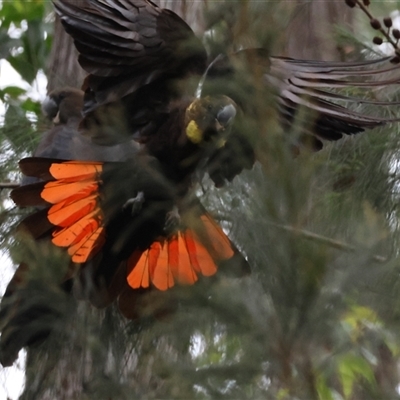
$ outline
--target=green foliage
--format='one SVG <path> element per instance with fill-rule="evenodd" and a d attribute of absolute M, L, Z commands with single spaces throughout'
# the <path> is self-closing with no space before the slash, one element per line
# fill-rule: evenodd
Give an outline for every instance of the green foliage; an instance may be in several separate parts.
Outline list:
<path fill-rule="evenodd" d="M 6 58 L 27 83 L 32 83 L 36 76 L 39 70 L 44 68 L 47 56 L 51 47 L 51 25 L 44 22 L 50 6 L 49 2 L 41 0 L 29 1 L 16 0 L 3 2 L 0 12 L 0 40 L 1 58 Z"/>
<path fill-rule="evenodd" d="M 52 23 L 45 21 L 51 7 L 50 2 L 41 0 L 29 1 L 16 0 L 3 2 L 0 11 L 0 58 L 6 60 L 21 76 L 26 83 L 25 88 L 16 87 L 11 85 L 4 85 L 0 92 L 0 100 L 6 107 L 4 121 L 0 121 L 0 139 L 2 146 L 11 147 L 13 152 L 31 151 L 37 141 L 32 138 L 27 140 L 27 135 L 32 135 L 37 128 L 37 123 L 40 116 L 40 104 L 30 98 L 26 88 L 33 84 L 39 71 L 43 71 L 51 46 Z"/>
<path fill-rule="evenodd" d="M 46 22 L 51 6 L 50 2 L 42 0 L 27 1 L 23 0 L 3 1 L 0 6 L 0 61 L 7 61 L 20 74 L 23 81 L 22 87 L 17 86 L 12 82 L 8 83 L 4 71 L 0 92 L 0 110 L 4 105 L 5 111 L 4 115 L 0 115 L 0 148 L 2 154 L 0 176 L 0 182 L 15 182 L 19 180 L 19 175 L 17 165 L 19 159 L 31 153 L 38 143 L 39 137 L 37 130 L 45 129 L 42 125 L 40 103 L 31 97 L 30 88 L 35 85 L 38 72 L 43 71 L 51 47 L 52 31 L 52 25 L 51 21 Z M 15 211 L 3 210 L 8 194 L 8 190 L 0 190 L 0 207 L 2 219 L 10 213 L 15 216 Z M 10 225 L 6 223 L 1 225 L 0 232 L 3 245 L 9 241 Z"/>
<path fill-rule="evenodd" d="M 327 145 L 318 155 L 305 150 L 295 159 L 289 147 L 296 135 L 296 127 L 290 132 L 281 132 L 271 94 L 261 90 L 262 84 L 252 76 L 233 89 L 246 91 L 252 84 L 254 90 L 248 93 L 248 101 L 258 105 L 250 119 L 243 121 L 244 130 L 256 143 L 261 162 L 222 189 L 217 189 L 207 180 L 202 181 L 201 198 L 205 206 L 216 215 L 237 246 L 246 256 L 252 268 L 252 275 L 239 279 L 219 276 L 188 288 L 177 288 L 166 293 L 150 293 L 136 305 L 145 316 L 138 321 L 125 321 L 113 307 L 100 311 L 83 302 L 65 299 L 59 291 L 59 272 L 64 270 L 66 262 L 44 246 L 29 245 L 26 251 L 14 248 L 15 259 L 33 262 L 32 283 L 26 289 L 33 297 L 41 287 L 56 310 L 67 310 L 65 319 L 57 320 L 53 334 L 29 354 L 26 387 L 22 399 L 161 399 L 305 399 L 335 400 L 398 398 L 398 364 L 400 352 L 399 208 L 398 159 L 400 145 L 396 126 L 379 129 Z M 229 44 L 233 50 L 246 45 L 279 46 L 283 29 L 288 18 L 288 2 L 249 2 L 213 2 L 208 10 L 208 28 L 216 27 L 208 45 L 214 51 Z M 44 21 L 48 1 L 4 1 L 0 14 L 0 54 L 8 59 L 26 81 L 31 82 L 45 63 L 50 41 Z M 7 166 L 1 172 L 2 180 L 14 177 L 17 159 L 35 145 L 34 131 L 37 126 L 38 104 L 26 98 L 24 89 L 9 86 L 0 91 L 0 99 L 8 104 L 4 124 L 0 129 L 2 148 L 7 154 Z M 12 25 L 26 28 L 19 39 L 11 38 L 8 31 Z M 173 313 L 162 309 L 171 302 L 176 306 Z M 384 93 L 391 100 L 394 93 Z"/>

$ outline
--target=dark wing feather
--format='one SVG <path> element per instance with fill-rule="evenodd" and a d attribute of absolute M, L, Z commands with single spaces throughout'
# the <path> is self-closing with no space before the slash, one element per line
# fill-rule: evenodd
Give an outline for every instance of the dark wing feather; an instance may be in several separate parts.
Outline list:
<path fill-rule="evenodd" d="M 303 106 L 316 113 L 315 124 L 311 132 L 324 139 L 331 140 L 339 140 L 343 134 L 352 134 L 390 122 L 398 121 L 398 118 L 383 118 L 356 111 L 350 107 L 356 108 L 360 104 L 367 104 L 378 106 L 396 105 L 396 103 L 378 99 L 369 99 L 366 90 L 400 84 L 400 68 L 390 63 L 390 58 L 360 62 L 327 62 L 303 61 L 281 58 L 271 58 L 271 67 L 266 79 L 278 89 L 280 108 L 290 123 L 298 105 Z M 351 89 L 363 92 L 363 97 L 348 96 L 331 90 Z"/>
<path fill-rule="evenodd" d="M 389 101 L 379 93 L 379 88 L 400 84 L 400 67 L 390 63 L 391 57 L 361 62 L 330 62 L 304 61 L 278 57 L 270 57 L 265 49 L 247 49 L 228 56 L 219 55 L 210 66 L 202 89 L 202 95 L 215 95 L 222 91 L 236 102 L 244 112 L 246 127 L 253 115 L 258 115 L 252 98 L 259 99 L 255 92 L 262 84 L 277 94 L 277 105 L 282 125 L 286 131 L 290 129 L 296 119 L 301 129 L 300 143 L 304 140 L 316 150 L 322 149 L 322 139 L 333 141 L 339 140 L 344 134 L 351 135 L 388 123 L 400 120 L 394 113 L 400 102 Z M 226 144 L 214 154 L 207 164 L 208 172 L 218 187 L 226 180 L 230 180 L 244 168 L 248 168 L 254 160 L 253 146 L 250 138 L 245 135 L 236 120 Z M 382 118 L 359 110 L 361 104 L 383 109 L 386 114 L 392 112 L 393 117 Z M 298 114 L 299 108 L 305 108 L 308 112 Z M 349 91 L 357 93 L 357 96 L 348 95 Z M 251 77 L 256 77 L 257 81 L 252 81 Z"/>
<path fill-rule="evenodd" d="M 399 117 L 385 118 L 370 115 L 354 110 L 359 104 L 367 104 L 377 106 L 394 106 L 399 103 L 369 97 L 372 89 L 400 84 L 400 67 L 390 63 L 391 57 L 368 61 L 356 62 L 329 62 L 298 60 L 280 57 L 270 57 L 264 49 L 247 49 L 234 54 L 229 57 L 221 57 L 215 63 L 208 73 L 210 77 L 209 82 L 213 83 L 213 78 L 228 77 L 238 85 L 238 79 L 236 67 L 239 64 L 249 71 L 249 67 L 255 66 L 264 72 L 264 82 L 276 90 L 278 97 L 278 105 L 284 126 L 290 126 L 300 105 L 314 113 L 315 121 L 307 133 L 329 140 L 339 140 L 343 134 L 352 134 L 387 123 L 398 121 Z M 243 99 L 244 91 L 229 94 L 246 112 L 250 106 Z M 347 89 L 352 89 L 363 94 L 358 97 L 350 96 L 342 92 Z"/>
<path fill-rule="evenodd" d="M 86 116 L 84 127 L 100 144 L 111 144 L 116 142 L 100 126 L 97 120 L 102 111 L 91 113 L 104 105 L 123 99 L 121 104 L 122 112 L 129 116 L 128 125 L 124 128 L 128 136 L 133 133 L 140 137 L 140 132 L 145 126 L 147 135 L 158 127 L 157 121 L 161 121 L 169 102 L 175 97 L 183 94 L 177 92 L 183 85 L 175 85 L 175 80 L 185 79 L 189 75 L 196 74 L 200 76 L 205 70 L 207 59 L 206 52 L 201 42 L 186 23 L 173 12 L 160 8 L 146 0 L 83 0 L 78 4 L 72 0 L 55 0 L 54 4 L 66 30 L 74 39 L 76 47 L 80 53 L 79 60 L 82 67 L 90 74 L 85 81 L 84 88 L 86 92 L 84 110 Z"/>

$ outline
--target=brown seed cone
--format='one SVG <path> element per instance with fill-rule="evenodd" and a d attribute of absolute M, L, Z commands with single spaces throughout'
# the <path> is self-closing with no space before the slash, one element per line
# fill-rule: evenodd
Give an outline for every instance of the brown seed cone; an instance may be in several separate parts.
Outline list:
<path fill-rule="evenodd" d="M 379 20 L 375 19 L 371 19 L 370 22 L 370 24 L 372 28 L 377 30 L 381 28 L 381 22 L 380 24 Z"/>
<path fill-rule="evenodd" d="M 377 45 L 381 45 L 383 42 L 382 38 L 381 38 L 377 36 L 376 35 L 373 39 L 373 43 Z"/>
<path fill-rule="evenodd" d="M 345 0 L 346 5 L 350 7 L 350 8 L 354 8 L 356 5 L 356 1 L 354 0 Z"/>
<path fill-rule="evenodd" d="M 386 17 L 383 19 L 384 25 L 388 28 L 390 28 L 392 25 L 392 19 L 390 17 Z"/>

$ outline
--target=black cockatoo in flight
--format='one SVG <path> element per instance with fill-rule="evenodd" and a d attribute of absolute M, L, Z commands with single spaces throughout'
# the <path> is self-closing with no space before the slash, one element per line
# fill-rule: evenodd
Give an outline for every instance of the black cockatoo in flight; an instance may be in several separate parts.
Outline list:
<path fill-rule="evenodd" d="M 386 59 L 350 63 L 303 61 L 269 56 L 264 49 L 244 49 L 232 54 L 221 54 L 210 59 L 202 42 L 185 22 L 170 10 L 162 9 L 148 0 L 53 0 L 56 11 L 79 52 L 79 63 L 88 73 L 81 92 L 67 88 L 51 93 L 46 113 L 59 124 L 45 138 L 35 155 L 20 162 L 21 171 L 36 182 L 15 189 L 11 196 L 17 205 L 41 207 L 21 224 L 37 240 L 50 239 L 54 245 L 66 249 L 70 257 L 71 269 L 65 280 L 79 273 L 92 280 L 89 296 L 95 305 L 104 306 L 117 299 L 123 315 L 134 317 L 135 297 L 144 290 L 166 290 L 177 284 L 193 284 L 202 276 L 213 276 L 219 268 L 233 269 L 239 274 L 249 271 L 247 262 L 221 228 L 206 211 L 193 193 L 194 182 L 199 175 L 206 172 L 218 187 L 231 180 L 245 168 L 250 169 L 256 160 L 256 140 L 242 133 L 244 118 L 253 116 L 254 108 L 243 94 L 249 95 L 246 87 L 236 90 L 241 81 L 238 65 L 250 65 L 260 72 L 260 83 L 277 94 L 278 110 L 284 129 L 292 125 L 299 105 L 312 111 L 312 122 L 305 124 L 299 142 L 304 136 L 314 149 L 322 148 L 322 140 L 335 140 L 393 121 L 362 114 L 340 105 L 341 100 L 355 104 L 362 102 L 385 106 L 385 102 L 377 100 L 359 100 L 325 88 L 366 88 L 390 85 L 399 82 L 393 74 L 398 68 Z M 9 298 L 17 290 L 29 266 L 23 264 L 10 284 L 5 295 Z M 6 308 L 1 315 L 11 315 L 3 326 L 11 327 L 17 311 Z M 23 339 L 20 348 L 33 340 Z"/>

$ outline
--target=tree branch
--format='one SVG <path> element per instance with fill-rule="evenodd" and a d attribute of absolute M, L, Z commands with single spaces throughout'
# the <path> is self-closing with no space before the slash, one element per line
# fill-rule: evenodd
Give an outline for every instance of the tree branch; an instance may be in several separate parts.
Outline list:
<path fill-rule="evenodd" d="M 356 247 L 337 240 L 326 237 L 303 229 L 295 228 L 291 226 L 285 225 L 281 225 L 273 223 L 268 223 L 278 228 L 295 234 L 300 235 L 305 238 L 326 244 L 334 248 L 345 251 L 350 252 L 354 252 L 358 249 Z M 384 263 L 388 261 L 388 258 L 383 256 L 377 255 L 373 255 L 372 260 L 380 263 Z"/>
<path fill-rule="evenodd" d="M 5 189 L 11 189 L 16 188 L 20 186 L 20 183 L 16 182 L 0 182 L 0 190 Z"/>

